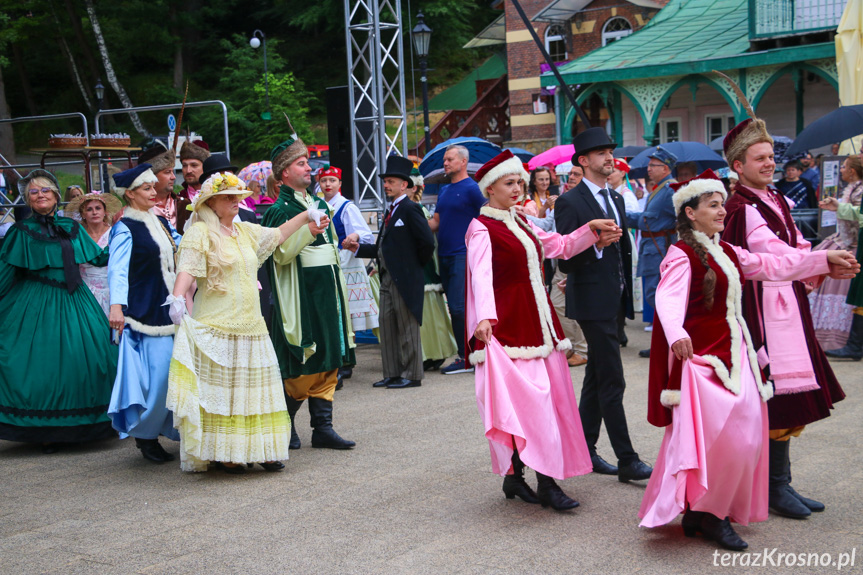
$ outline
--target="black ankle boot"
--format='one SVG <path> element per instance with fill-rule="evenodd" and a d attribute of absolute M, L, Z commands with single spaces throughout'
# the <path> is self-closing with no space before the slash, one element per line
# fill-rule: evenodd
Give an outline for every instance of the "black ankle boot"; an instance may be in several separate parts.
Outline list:
<path fill-rule="evenodd" d="M 160 442 L 156 438 L 155 444 L 163 459 L 167 462 L 173 461 L 175 459 L 174 455 L 168 452 L 162 447 Z"/>
<path fill-rule="evenodd" d="M 550 506 L 554 509 L 560 511 L 573 509 L 579 506 L 578 502 L 567 496 L 551 477 L 535 472 L 538 480 L 537 497 L 543 508 Z"/>
<path fill-rule="evenodd" d="M 532 488 L 527 484 L 524 478 L 524 471 L 525 467 L 520 458 L 517 451 L 514 451 L 512 456 L 513 474 L 505 476 L 502 489 L 507 499 L 512 499 L 517 496 L 527 503 L 536 504 L 540 502 Z"/>
<path fill-rule="evenodd" d="M 332 416 L 333 402 L 318 398 L 310 397 L 308 401 L 311 418 L 311 426 L 313 427 L 312 440 L 312 448 L 319 448 L 342 449 L 351 449 L 356 445 L 354 441 L 343 440 L 334 430 L 332 426 Z"/>
<path fill-rule="evenodd" d="M 285 398 L 287 406 L 287 410 L 291 421 L 291 437 L 289 445 L 289 449 L 293 450 L 300 449 L 301 445 L 300 439 L 296 431 L 295 424 L 295 417 L 303 402 L 302 400 L 296 400 L 286 394 Z"/>
<path fill-rule="evenodd" d="M 789 444 L 787 448 L 789 452 L 788 455 L 788 461 L 787 465 L 789 485 L 787 487 L 790 493 L 812 512 L 823 512 L 825 509 L 825 505 L 818 501 L 804 497 L 798 493 L 796 491 L 790 483 L 793 481 L 791 472 L 790 457 L 790 439 L 787 443 Z"/>
<path fill-rule="evenodd" d="M 798 519 L 803 519 L 811 515 L 811 510 L 795 496 L 790 488 L 790 474 L 789 441 L 783 441 L 769 440 L 769 509 L 778 515 Z"/>
<path fill-rule="evenodd" d="M 681 523 L 685 537 L 695 537 L 697 533 L 702 531 L 701 523 L 705 514 L 704 512 L 694 511 L 688 508 L 684 514 L 684 515 Z"/>
<path fill-rule="evenodd" d="M 711 539 L 718 543 L 722 547 L 734 551 L 741 551 L 748 548 L 748 544 L 740 538 L 731 525 L 729 518 L 725 518 L 721 520 L 717 517 L 709 513 L 704 513 L 698 530 L 702 532 L 706 538 Z"/>
<path fill-rule="evenodd" d="M 855 313 L 853 316 L 849 337 L 845 346 L 838 349 L 825 351 L 825 355 L 833 358 L 850 359 L 856 361 L 863 359 L 863 316 Z"/>
<path fill-rule="evenodd" d="M 155 463 L 163 463 L 167 460 L 162 456 L 163 451 L 157 439 L 143 439 L 135 438 L 136 445 L 141 451 L 144 458 Z"/>

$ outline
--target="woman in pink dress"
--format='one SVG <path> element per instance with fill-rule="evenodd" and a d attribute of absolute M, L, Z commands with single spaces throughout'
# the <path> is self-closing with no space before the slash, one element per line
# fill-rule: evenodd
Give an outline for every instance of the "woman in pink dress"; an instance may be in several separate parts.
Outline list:
<path fill-rule="evenodd" d="M 480 189 L 490 202 L 469 225 L 466 237 L 468 267 L 466 297 L 467 330 L 472 336 L 467 345 L 468 361 L 476 366 L 475 377 L 478 407 L 490 448 L 493 472 L 505 477 L 502 488 L 508 499 L 518 496 L 526 502 L 562 510 L 576 508 L 578 503 L 566 495 L 553 480 L 590 473 L 592 467 L 583 432 L 568 366 L 563 352 L 571 348 L 551 307 L 542 279 L 542 258 L 569 258 L 595 245 L 601 247 L 620 237 L 620 231 L 612 220 L 594 220 L 566 236 L 541 231 L 520 214 L 517 207 L 522 195 L 519 181 L 528 177 L 521 163 L 507 150 L 484 165 L 476 174 Z M 524 480 L 524 466 L 534 468 L 538 479 L 538 488 L 535 493 Z"/>
<path fill-rule="evenodd" d="M 70 216 L 77 215 L 83 228 L 98 245 L 104 249 L 108 244 L 113 216 L 123 208 L 120 202 L 113 194 L 90 193 L 85 195 L 79 195 L 67 204 L 65 212 Z M 108 270 L 107 266 L 97 267 L 88 263 L 84 263 L 79 265 L 81 277 L 94 296 L 107 317 L 109 313 L 109 303 Z"/>
<path fill-rule="evenodd" d="M 823 350 L 835 350 L 843 347 L 847 342 L 854 314 L 854 307 L 846 303 L 851 280 L 838 280 L 828 277 L 808 295 L 816 337 Z M 840 172 L 841 179 L 847 183 L 838 202 L 859 207 L 863 198 L 863 163 L 858 155 L 852 155 L 844 159 Z M 818 250 L 841 249 L 856 252 L 859 228 L 856 220 L 846 220 L 839 218 L 836 225 L 837 231 L 823 240 L 813 251 Z"/>
<path fill-rule="evenodd" d="M 743 524 L 767 519 L 768 507 L 768 425 L 766 401 L 774 395 L 771 383 L 764 381 L 742 311 L 742 294 L 745 279 L 783 281 L 827 273 L 835 266 L 854 272 L 860 268 L 849 252 L 836 250 L 806 253 L 797 251 L 779 256 L 753 253 L 718 240 L 724 227 L 726 191 L 720 179 L 709 170 L 685 184 L 673 185 L 677 190 L 673 197 L 679 241 L 670 248 L 661 265 L 661 279 L 657 291 L 649 386 L 648 421 L 666 429 L 658 458 L 639 512 L 642 527 L 654 527 L 668 523 L 684 510 L 683 527 L 685 536 L 694 537 L 699 531 L 726 549 L 743 550 L 748 546 L 733 530 L 731 521 Z"/>

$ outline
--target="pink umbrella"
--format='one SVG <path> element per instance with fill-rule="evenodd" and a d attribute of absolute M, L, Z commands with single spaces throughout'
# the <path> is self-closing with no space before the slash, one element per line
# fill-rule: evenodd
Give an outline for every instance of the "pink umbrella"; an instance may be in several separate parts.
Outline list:
<path fill-rule="evenodd" d="M 549 164 L 558 165 L 565 162 L 570 161 L 572 156 L 575 152 L 573 144 L 556 146 L 531 158 L 528 163 L 529 166 L 532 170 L 540 166 Z"/>
<path fill-rule="evenodd" d="M 255 181 L 259 184 L 263 193 L 266 193 L 266 182 L 268 177 L 273 173 L 272 168 L 272 163 L 269 161 L 263 161 L 251 164 L 243 168 L 237 175 L 242 180 L 248 185 L 250 182 Z"/>

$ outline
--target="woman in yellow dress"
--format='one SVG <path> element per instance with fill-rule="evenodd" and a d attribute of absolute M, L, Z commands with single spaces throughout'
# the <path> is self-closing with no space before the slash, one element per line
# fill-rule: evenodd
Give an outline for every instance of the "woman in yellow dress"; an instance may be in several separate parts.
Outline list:
<path fill-rule="evenodd" d="M 191 208 L 194 212 L 178 251 L 178 272 L 173 294 L 167 301 L 173 322 L 180 326 L 176 335 L 170 369 L 167 405 L 174 413 L 174 424 L 181 436 L 181 468 L 185 471 L 205 471 L 211 461 L 229 473 L 237 474 L 246 472 L 246 463 L 257 462 L 267 471 L 280 471 L 288 457 L 290 426 L 278 363 L 261 311 L 257 285 L 257 270 L 280 244 L 286 241 L 307 241 L 309 234 L 293 234 L 307 224 L 313 236 L 323 232 L 329 223 L 325 215 L 317 224 L 308 212 L 302 213 L 277 228 L 267 228 L 237 220 L 239 203 L 249 195 L 243 183 L 232 173 L 217 173 L 207 179 Z M 194 280 L 198 284 L 192 316 L 186 315 L 184 296 Z"/>

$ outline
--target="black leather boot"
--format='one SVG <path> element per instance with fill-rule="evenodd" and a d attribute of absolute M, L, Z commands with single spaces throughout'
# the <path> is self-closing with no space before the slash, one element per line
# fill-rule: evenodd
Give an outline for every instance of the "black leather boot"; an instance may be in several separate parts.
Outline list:
<path fill-rule="evenodd" d="M 285 398 L 287 406 L 287 410 L 291 421 L 291 437 L 289 445 L 289 449 L 294 450 L 301 448 L 301 442 L 295 427 L 295 417 L 303 402 L 294 399 L 286 394 Z"/>
<path fill-rule="evenodd" d="M 807 518 L 811 513 L 810 509 L 806 506 L 795 496 L 790 488 L 790 474 L 789 441 L 783 441 L 769 440 L 769 509 L 779 515 L 791 518 L 800 519 Z"/>
<path fill-rule="evenodd" d="M 717 517 L 709 513 L 703 513 L 700 525 L 696 530 L 702 532 L 707 539 L 711 539 L 718 543 L 721 547 L 734 551 L 741 551 L 748 548 L 748 544 L 740 538 L 731 525 L 729 518 L 725 518 L 721 520 Z"/>
<path fill-rule="evenodd" d="M 694 511 L 690 509 L 686 509 L 681 523 L 685 537 L 695 537 L 697 533 L 702 530 L 701 524 L 705 514 L 704 512 Z"/>
<path fill-rule="evenodd" d="M 850 359 L 856 361 L 863 359 L 863 316 L 854 313 L 849 337 L 845 346 L 838 349 L 825 351 L 825 355 L 833 358 Z"/>
<path fill-rule="evenodd" d="M 560 511 L 573 509 L 579 506 L 579 503 L 568 496 L 562 490 L 551 477 L 535 472 L 538 480 L 537 497 L 543 508 L 550 506 L 554 509 Z"/>
<path fill-rule="evenodd" d="M 791 494 L 807 507 L 811 512 L 821 512 L 825 510 L 825 505 L 818 501 L 801 496 L 790 484 L 793 481 L 791 472 L 790 457 L 790 441 L 789 439 L 787 448 L 789 451 L 787 465 L 789 483 L 788 488 Z"/>
<path fill-rule="evenodd" d="M 516 450 L 512 456 L 513 474 L 505 476 L 502 489 L 507 499 L 512 499 L 517 496 L 527 503 L 536 504 L 540 502 L 532 488 L 527 484 L 524 478 L 524 471 L 525 467 Z"/>
<path fill-rule="evenodd" d="M 136 445 L 141 451 L 144 458 L 155 463 L 163 463 L 167 460 L 162 456 L 163 451 L 157 439 L 145 439 L 135 438 Z"/>
<path fill-rule="evenodd" d="M 332 424 L 332 418 L 333 402 L 318 398 L 310 397 L 308 401 L 311 418 L 311 425 L 313 429 L 312 438 L 312 448 L 319 448 L 342 449 L 351 449 L 356 445 L 354 441 L 343 440 L 334 430 Z"/>
<path fill-rule="evenodd" d="M 174 455 L 168 452 L 162 447 L 160 442 L 156 438 L 155 443 L 156 447 L 162 456 L 163 460 L 167 462 L 173 461 L 175 459 Z"/>

